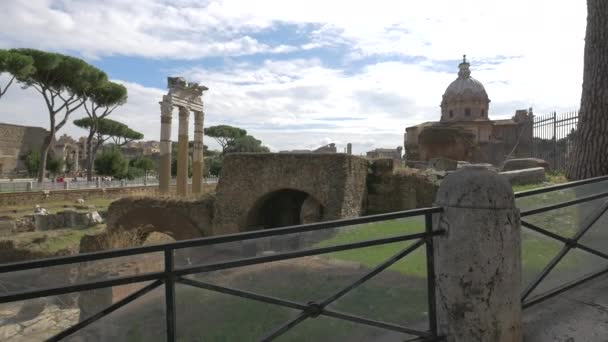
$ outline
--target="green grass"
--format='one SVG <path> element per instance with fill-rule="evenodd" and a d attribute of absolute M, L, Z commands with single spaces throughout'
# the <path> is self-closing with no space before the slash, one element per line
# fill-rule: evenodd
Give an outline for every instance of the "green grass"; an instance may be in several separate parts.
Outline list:
<path fill-rule="evenodd" d="M 424 219 L 421 217 L 410 218 L 366 224 L 356 227 L 342 229 L 333 237 L 317 244 L 317 247 L 323 247 L 389 237 L 424 232 Z M 369 267 L 373 267 L 385 261 L 389 258 L 405 248 L 413 242 L 400 242 L 361 249 L 357 249 L 324 255 L 325 257 L 358 262 Z M 411 276 L 424 277 L 426 274 L 426 260 L 424 246 L 405 257 L 405 262 L 401 262 L 395 265 L 394 269 L 400 272 Z"/>
<path fill-rule="evenodd" d="M 12 237 L 11 240 L 14 240 L 18 248 L 25 249 L 35 252 L 41 252 L 51 255 L 64 250 L 78 249 L 81 238 L 85 235 L 97 234 L 101 232 L 105 229 L 105 225 L 102 224 L 91 227 L 81 228 L 60 229 L 49 231 L 39 231 L 22 233 Z"/>
<path fill-rule="evenodd" d="M 17 218 L 32 214 L 34 210 L 34 205 L 28 205 L 8 206 L 0 208 L 0 216 L 7 216 Z M 67 207 L 72 208 L 76 205 L 73 201 L 56 201 L 50 202 L 40 201 L 40 205 L 51 213 L 54 213 L 65 210 Z M 96 210 L 106 210 L 112 202 L 116 201 L 118 199 L 115 198 L 111 199 L 93 199 L 85 200 L 84 205 L 94 205 Z M 81 211 L 89 211 L 88 209 L 84 209 Z"/>

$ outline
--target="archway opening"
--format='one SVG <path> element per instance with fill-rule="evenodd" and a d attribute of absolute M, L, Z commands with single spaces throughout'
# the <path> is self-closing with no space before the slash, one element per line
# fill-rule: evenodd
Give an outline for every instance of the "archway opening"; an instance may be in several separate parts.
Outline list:
<path fill-rule="evenodd" d="M 324 209 L 320 202 L 306 192 L 290 189 L 282 189 L 267 194 L 258 199 L 248 215 L 246 226 L 248 230 L 264 229 L 282 227 L 296 225 L 321 221 L 324 214 Z"/>

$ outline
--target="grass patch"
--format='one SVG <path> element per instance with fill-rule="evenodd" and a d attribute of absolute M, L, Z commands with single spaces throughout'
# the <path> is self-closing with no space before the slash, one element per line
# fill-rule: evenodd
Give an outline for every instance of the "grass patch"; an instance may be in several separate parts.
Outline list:
<path fill-rule="evenodd" d="M 33 213 L 34 209 L 34 205 L 28 205 L 12 206 L 7 206 L 0 208 L 0 216 L 7 216 L 15 218 L 19 218 Z M 46 209 L 51 213 L 56 213 L 64 210 L 68 207 L 73 209 L 75 204 L 74 201 L 60 201 L 48 202 L 40 201 L 40 206 Z M 106 210 L 112 202 L 116 201 L 118 199 L 115 198 L 111 199 L 95 199 L 85 200 L 84 205 L 94 205 L 96 210 Z M 82 209 L 81 211 L 91 211 L 88 209 Z"/>
<path fill-rule="evenodd" d="M 15 241 L 16 247 L 29 250 L 35 252 L 41 252 L 51 254 L 53 254 L 60 251 L 77 249 L 81 239 L 84 235 L 101 233 L 105 228 L 105 224 L 100 224 L 95 226 L 84 228 L 78 228 L 60 229 L 49 231 L 40 231 L 23 233 L 10 237 L 10 240 Z"/>

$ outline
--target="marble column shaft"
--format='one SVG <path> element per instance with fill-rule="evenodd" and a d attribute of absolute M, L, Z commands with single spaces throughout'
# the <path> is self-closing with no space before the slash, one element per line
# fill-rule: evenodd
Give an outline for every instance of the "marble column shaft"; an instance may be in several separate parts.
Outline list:
<path fill-rule="evenodd" d="M 192 190 L 194 194 L 202 194 L 203 180 L 204 155 L 203 154 L 203 130 L 204 114 L 202 111 L 194 112 L 194 134 L 193 153 L 192 172 L 193 176 L 192 185 Z"/>
<path fill-rule="evenodd" d="M 188 130 L 189 112 L 188 108 L 183 107 L 179 107 L 179 119 L 177 163 L 177 192 L 178 196 L 187 196 L 188 176 Z"/>
<path fill-rule="evenodd" d="M 163 100 L 161 103 L 160 101 L 161 111 L 160 158 L 159 173 L 159 192 L 162 194 L 167 194 L 170 192 L 171 170 L 171 152 L 172 148 L 171 137 L 172 107 L 171 101 L 169 96 L 163 96 Z"/>

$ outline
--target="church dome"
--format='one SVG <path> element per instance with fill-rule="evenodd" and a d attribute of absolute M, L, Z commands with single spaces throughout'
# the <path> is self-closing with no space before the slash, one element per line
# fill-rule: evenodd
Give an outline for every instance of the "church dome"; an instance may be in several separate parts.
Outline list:
<path fill-rule="evenodd" d="M 489 99 L 485 89 L 482 83 L 471 76 L 470 65 L 467 61 L 465 55 L 462 63 L 459 64 L 459 70 L 457 79 L 450 84 L 445 91 L 441 105 L 442 111 L 442 121 L 457 121 L 488 120 Z"/>

